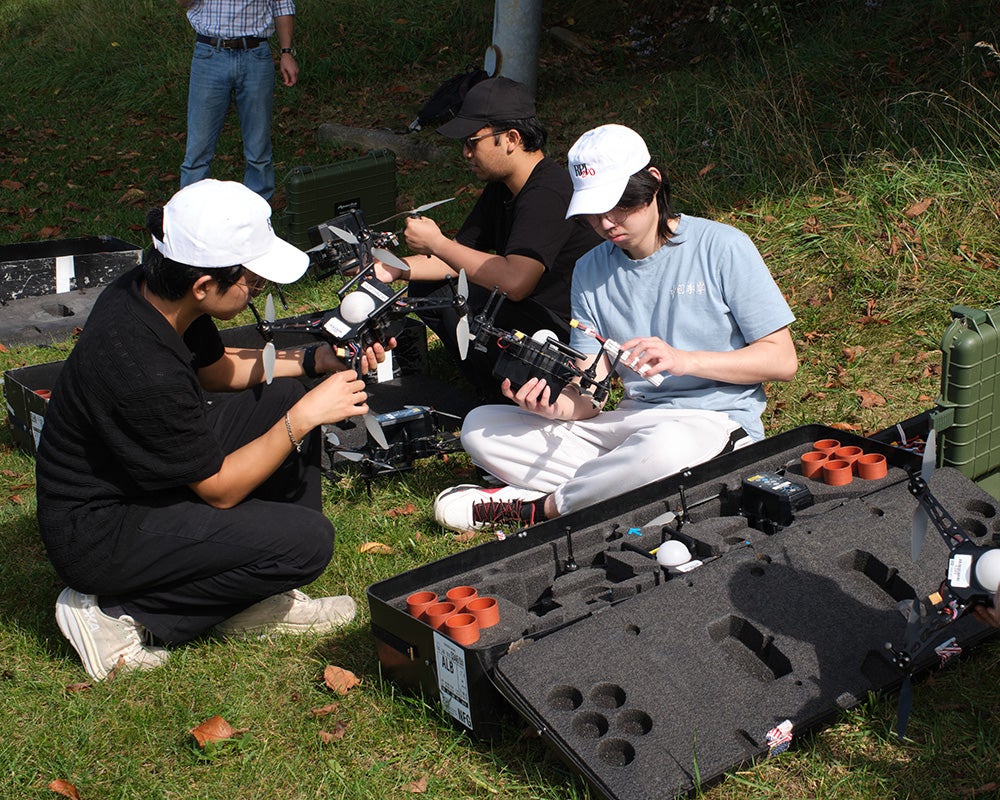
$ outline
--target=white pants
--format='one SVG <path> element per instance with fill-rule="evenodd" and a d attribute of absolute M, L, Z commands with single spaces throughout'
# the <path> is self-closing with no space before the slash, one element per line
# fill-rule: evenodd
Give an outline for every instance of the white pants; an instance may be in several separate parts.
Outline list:
<path fill-rule="evenodd" d="M 661 408 L 624 400 L 615 411 L 603 412 L 586 421 L 554 422 L 514 406 L 492 405 L 479 406 L 466 415 L 460 441 L 476 465 L 510 485 L 552 494 L 560 515 L 596 503 L 709 460 L 723 451 L 739 426 L 723 412 Z M 752 443 L 748 436 L 737 443 L 737 447 Z"/>

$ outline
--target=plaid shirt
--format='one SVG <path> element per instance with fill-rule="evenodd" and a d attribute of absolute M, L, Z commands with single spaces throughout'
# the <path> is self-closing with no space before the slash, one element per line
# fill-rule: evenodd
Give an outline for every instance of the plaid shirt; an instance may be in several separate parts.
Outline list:
<path fill-rule="evenodd" d="M 294 0 L 193 0 L 187 11 L 187 16 L 196 33 L 201 35 L 222 38 L 239 38 L 249 36 L 268 39 L 275 31 L 274 18 L 278 16 L 295 15 Z"/>

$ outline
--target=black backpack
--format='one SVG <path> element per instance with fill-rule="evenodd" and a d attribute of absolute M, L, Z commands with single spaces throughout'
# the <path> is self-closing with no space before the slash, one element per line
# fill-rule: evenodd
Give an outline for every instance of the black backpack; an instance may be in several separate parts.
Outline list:
<path fill-rule="evenodd" d="M 468 90 L 477 83 L 490 76 L 484 69 L 467 66 L 466 71 L 454 75 L 437 88 L 408 127 L 407 132 L 420 131 L 422 127 L 446 122 L 456 116 Z"/>

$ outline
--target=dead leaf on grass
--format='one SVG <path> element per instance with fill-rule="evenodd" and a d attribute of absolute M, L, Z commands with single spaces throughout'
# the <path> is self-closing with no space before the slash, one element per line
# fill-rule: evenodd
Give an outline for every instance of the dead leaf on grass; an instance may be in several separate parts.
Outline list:
<path fill-rule="evenodd" d="M 474 539 L 478 536 L 478 532 L 474 530 L 469 530 L 464 532 L 456 533 L 453 538 L 456 542 L 460 542 L 462 543 L 470 541 Z"/>
<path fill-rule="evenodd" d="M 416 512 L 416 508 L 413 503 L 408 503 L 404 506 L 390 509 L 386 512 L 386 516 L 391 517 L 395 517 L 411 515 Z"/>
<path fill-rule="evenodd" d="M 65 691 L 72 693 L 86 691 L 92 688 L 92 684 L 89 682 L 79 682 L 70 684 L 65 687 Z"/>
<path fill-rule="evenodd" d="M 361 681 L 353 672 L 333 665 L 329 665 L 325 668 L 323 678 L 327 687 L 341 695 L 345 695 L 354 687 L 360 685 Z"/>
<path fill-rule="evenodd" d="M 904 211 L 904 215 L 908 218 L 912 219 L 925 213 L 933 202 L 933 198 L 925 198 L 912 204 Z"/>
<path fill-rule="evenodd" d="M 843 422 L 837 422 L 829 425 L 829 427 L 839 430 L 854 432 L 861 430 L 861 426 L 859 424 L 855 424 Z"/>
<path fill-rule="evenodd" d="M 333 727 L 333 731 L 319 731 L 318 735 L 324 744 L 328 744 L 343 738 L 347 729 L 347 723 L 343 721 L 338 720 Z"/>
<path fill-rule="evenodd" d="M 240 733 L 246 732 L 236 730 L 221 716 L 215 715 L 189 731 L 194 737 L 201 748 L 205 748 L 209 743 L 231 739 Z"/>
<path fill-rule="evenodd" d="M 316 717 L 326 716 L 337 711 L 340 704 L 335 702 L 321 707 L 315 708 L 310 711 L 311 714 Z"/>
<path fill-rule="evenodd" d="M 426 793 L 428 786 L 428 780 L 426 776 L 423 776 L 407 785 L 407 791 L 411 793 Z"/>
<path fill-rule="evenodd" d="M 62 779 L 55 779 L 48 784 L 48 788 L 55 793 L 74 800 L 81 800 L 81 796 L 75 785 Z"/>
<path fill-rule="evenodd" d="M 381 542 L 369 541 L 359 546 L 358 551 L 363 554 L 392 554 L 395 552 L 392 547 Z"/>
<path fill-rule="evenodd" d="M 856 391 L 856 395 L 859 397 L 862 408 L 869 408 L 885 406 L 886 402 L 885 398 L 881 395 L 872 391 L 861 389 Z"/>

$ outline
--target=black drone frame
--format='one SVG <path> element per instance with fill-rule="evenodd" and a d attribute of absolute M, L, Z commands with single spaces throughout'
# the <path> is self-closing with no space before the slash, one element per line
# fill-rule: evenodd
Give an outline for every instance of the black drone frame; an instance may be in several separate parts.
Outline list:
<path fill-rule="evenodd" d="M 940 597 L 931 603 L 931 610 L 925 611 L 923 603 L 916 597 L 898 603 L 907 618 L 905 643 L 900 647 L 885 643 L 892 661 L 905 675 L 900 694 L 897 733 L 901 740 L 904 736 L 912 705 L 912 676 L 917 666 L 917 659 L 932 645 L 942 664 L 960 651 L 953 639 L 939 642 L 938 634 L 977 605 L 992 605 L 995 590 L 982 585 L 977 576 L 976 564 L 982 556 L 996 548 L 976 544 L 960 525 L 932 494 L 925 478 L 915 470 L 909 471 L 908 489 L 919 503 L 919 510 L 933 523 L 949 550 L 947 573 L 936 594 Z"/>

